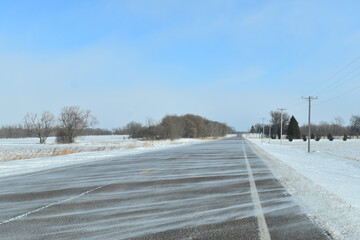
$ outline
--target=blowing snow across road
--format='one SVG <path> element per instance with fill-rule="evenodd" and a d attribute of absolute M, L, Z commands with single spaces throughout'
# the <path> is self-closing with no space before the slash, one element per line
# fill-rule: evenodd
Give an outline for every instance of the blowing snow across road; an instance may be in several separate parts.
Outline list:
<path fill-rule="evenodd" d="M 1 239 L 179 239 L 329 239 L 325 231 L 312 222 L 301 210 L 296 201 L 278 181 L 246 141 L 239 137 L 188 146 L 156 151 L 129 156 L 110 158 L 65 168 L 55 168 L 47 171 L 0 178 L 0 227 Z"/>

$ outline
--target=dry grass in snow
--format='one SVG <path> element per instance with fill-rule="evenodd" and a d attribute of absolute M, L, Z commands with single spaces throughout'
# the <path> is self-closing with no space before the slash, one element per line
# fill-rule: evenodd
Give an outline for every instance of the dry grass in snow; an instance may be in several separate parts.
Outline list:
<path fill-rule="evenodd" d="M 77 153 L 85 152 L 106 151 L 111 150 L 132 149 L 142 147 L 154 146 L 154 141 L 141 141 L 129 139 L 125 136 L 87 136 L 79 138 L 77 142 L 72 144 L 56 144 L 54 138 L 49 138 L 46 144 L 39 144 L 37 138 L 17 139 L 0 139 L 0 161 L 7 161 L 25 159 L 46 157 L 67 155 Z"/>
<path fill-rule="evenodd" d="M 45 157 L 60 156 L 78 153 L 89 152 L 95 152 L 128 149 L 134 149 L 152 147 L 158 147 L 168 145 L 174 145 L 201 142 L 205 140 L 214 140 L 224 138 L 212 137 L 197 139 L 188 139 L 166 140 L 142 141 L 134 139 L 130 139 L 126 136 L 122 135 L 112 135 L 110 136 L 89 136 L 79 137 L 75 143 L 71 144 L 55 144 L 55 137 L 50 137 L 45 144 L 39 144 L 39 140 L 36 138 L 10 139 L 0 139 L 0 162 L 2 162 L 14 160 L 40 158 Z M 227 137 L 233 136 L 232 134 Z"/>

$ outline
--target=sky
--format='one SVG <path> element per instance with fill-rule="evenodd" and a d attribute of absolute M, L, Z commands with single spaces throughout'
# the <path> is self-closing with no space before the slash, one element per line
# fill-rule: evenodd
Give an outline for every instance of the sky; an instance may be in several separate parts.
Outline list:
<path fill-rule="evenodd" d="M 228 124 L 238 130 L 247 130 L 262 119 L 270 120 L 269 112 L 283 107 L 303 125 L 308 120 L 308 102 L 302 96 L 319 96 L 312 103 L 312 122 L 332 121 L 340 115 L 348 125 L 351 115 L 360 115 L 358 104 L 360 89 L 360 26 L 360 1 L 306 1 L 199 0 L 195 1 L 187 0 L 104 0 L 0 1 L 0 106 L 1 110 L 0 125 L 19 124 L 27 112 L 38 113 L 48 110 L 58 115 L 62 107 L 77 105 L 84 109 L 90 109 L 100 122 L 96 127 L 111 129 L 124 126 L 131 121 L 145 122 L 149 118 L 159 121 L 167 114 L 180 115 L 190 113 Z"/>

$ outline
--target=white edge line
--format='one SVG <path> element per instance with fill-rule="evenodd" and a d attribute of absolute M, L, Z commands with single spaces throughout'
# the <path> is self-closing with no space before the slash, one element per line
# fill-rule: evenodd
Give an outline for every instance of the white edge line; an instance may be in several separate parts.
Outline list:
<path fill-rule="evenodd" d="M 254 206 L 255 214 L 257 218 L 258 222 L 259 232 L 259 236 L 261 240 L 271 240 L 270 234 L 266 223 L 264 214 L 262 209 L 261 204 L 256 185 L 254 179 L 252 171 L 247 157 L 244 145 L 245 145 L 243 141 L 243 146 L 244 156 L 248 172 L 249 178 L 251 195 Z"/>

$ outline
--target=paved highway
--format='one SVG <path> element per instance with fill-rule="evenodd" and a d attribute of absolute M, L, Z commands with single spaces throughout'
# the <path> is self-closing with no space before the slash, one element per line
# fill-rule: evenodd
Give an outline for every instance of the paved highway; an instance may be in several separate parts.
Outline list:
<path fill-rule="evenodd" d="M 118 158 L 48 170 L 31 174 L 0 178 L 0 239 L 331 239 L 326 232 L 311 221 L 301 210 L 294 199 L 287 192 L 244 139 L 238 137 L 223 140 Z"/>

